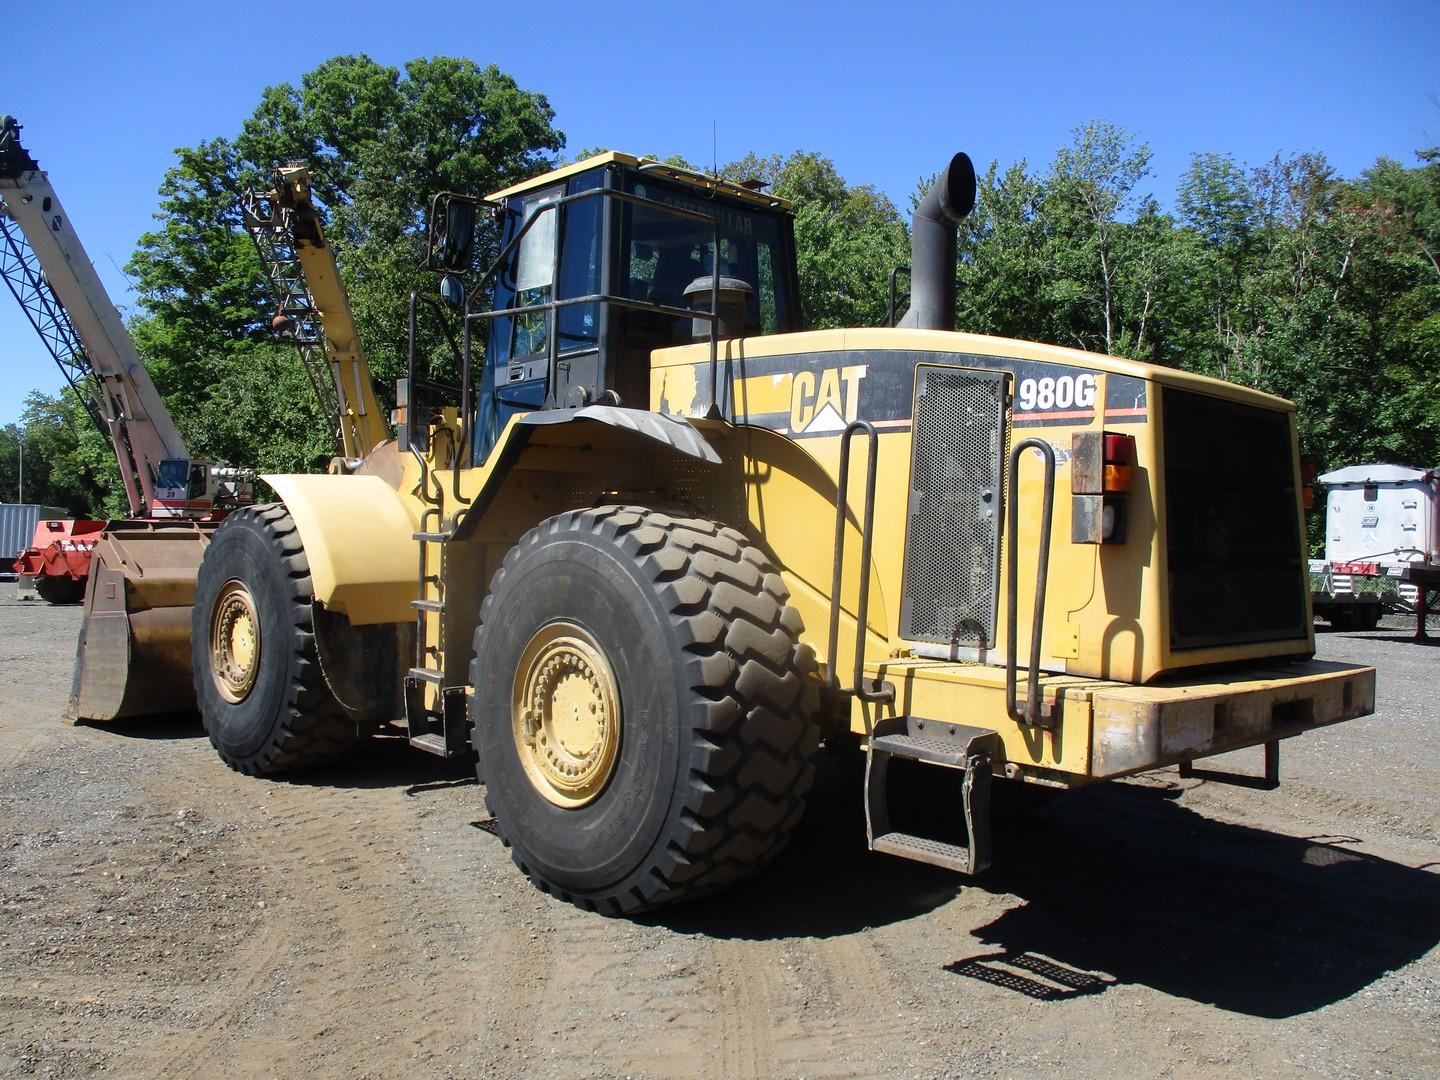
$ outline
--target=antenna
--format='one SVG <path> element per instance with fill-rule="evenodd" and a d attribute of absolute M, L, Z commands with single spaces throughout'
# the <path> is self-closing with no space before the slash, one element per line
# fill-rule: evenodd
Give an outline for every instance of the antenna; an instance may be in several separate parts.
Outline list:
<path fill-rule="evenodd" d="M 712 166 L 713 174 L 718 180 L 718 136 L 717 132 L 718 124 L 716 120 L 712 117 Z"/>

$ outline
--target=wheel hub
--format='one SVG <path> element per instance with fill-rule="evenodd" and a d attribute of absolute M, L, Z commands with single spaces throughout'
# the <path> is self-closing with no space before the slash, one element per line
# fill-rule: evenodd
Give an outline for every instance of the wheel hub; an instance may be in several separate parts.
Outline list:
<path fill-rule="evenodd" d="M 260 625 L 252 596 L 243 582 L 232 579 L 223 586 L 212 612 L 210 649 L 212 676 L 222 696 L 232 703 L 242 703 L 254 687 L 259 669 L 261 649 Z"/>
<path fill-rule="evenodd" d="M 530 782 L 550 803 L 569 808 L 583 806 L 596 798 L 615 769 L 621 734 L 621 710 L 613 672 L 598 644 L 588 632 L 573 623 L 559 622 L 544 626 L 526 646 L 517 669 L 512 696 L 513 735 L 520 761 Z"/>

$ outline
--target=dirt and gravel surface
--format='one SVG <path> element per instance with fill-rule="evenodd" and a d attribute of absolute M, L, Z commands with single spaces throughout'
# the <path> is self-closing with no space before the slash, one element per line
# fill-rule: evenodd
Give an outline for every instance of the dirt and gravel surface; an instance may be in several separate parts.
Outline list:
<path fill-rule="evenodd" d="M 284 784 L 244 778 L 221 766 L 193 717 L 99 728 L 61 724 L 80 610 L 18 602 L 0 585 L 0 1075 L 37 1076 L 643 1077 L 1066 1076 L 1440 1076 L 1440 649 L 1410 643 L 1408 629 L 1320 634 L 1320 656 L 1377 665 L 1381 689 L 1377 715 L 1286 743 L 1281 790 L 1263 793 L 1168 772 L 1057 799 L 997 826 L 995 870 L 977 882 L 865 852 L 857 791 L 842 768 L 823 767 L 804 827 L 773 869 L 745 887 L 704 903 L 642 920 L 612 920 L 555 902 L 526 885 L 491 832 L 472 773 L 380 738 L 353 767 Z M 1257 770 L 1258 751 L 1225 764 Z"/>

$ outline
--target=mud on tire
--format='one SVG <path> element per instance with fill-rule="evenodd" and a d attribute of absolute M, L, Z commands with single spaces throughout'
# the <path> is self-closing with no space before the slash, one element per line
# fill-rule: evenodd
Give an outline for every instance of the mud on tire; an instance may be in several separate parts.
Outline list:
<path fill-rule="evenodd" d="M 330 692 L 318 663 L 313 628 L 311 575 L 298 531 L 282 504 L 242 509 L 229 515 L 216 531 L 199 569 L 193 614 L 191 647 L 196 696 L 205 729 L 219 756 L 234 769 L 250 775 L 270 775 L 313 768 L 334 762 L 352 752 L 361 741 L 355 720 Z M 224 618 L 216 603 L 243 594 L 248 595 L 253 613 L 253 635 L 256 639 L 249 687 L 238 688 L 218 675 L 214 633 L 217 618 Z"/>
<path fill-rule="evenodd" d="M 818 743 L 813 656 L 799 641 L 801 624 L 776 570 L 742 533 L 720 524 L 637 506 L 609 506 L 554 516 L 526 534 L 507 556 L 482 607 L 471 674 L 473 738 L 489 807 L 516 863 L 537 887 L 571 902 L 609 913 L 626 913 L 697 897 L 751 875 L 775 856 L 800 820 L 813 775 L 810 758 Z M 618 701 L 618 745 L 601 787 L 581 805 L 563 805 L 535 778 L 513 704 L 527 658 L 557 625 L 571 627 L 601 652 Z"/>

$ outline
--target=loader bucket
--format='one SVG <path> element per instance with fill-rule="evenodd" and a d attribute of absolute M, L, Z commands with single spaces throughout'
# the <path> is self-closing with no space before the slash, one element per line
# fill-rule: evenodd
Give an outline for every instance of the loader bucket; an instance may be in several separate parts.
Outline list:
<path fill-rule="evenodd" d="M 190 647 L 191 614 L 198 568 L 216 523 L 177 521 L 113 521 L 100 536 L 93 553 L 71 693 L 70 714 L 73 719 L 99 721 L 195 710 Z"/>

